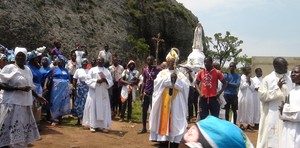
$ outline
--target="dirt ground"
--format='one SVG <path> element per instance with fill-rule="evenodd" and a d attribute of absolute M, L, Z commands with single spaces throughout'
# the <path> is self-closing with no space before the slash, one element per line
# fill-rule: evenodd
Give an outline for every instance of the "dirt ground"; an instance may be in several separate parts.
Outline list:
<path fill-rule="evenodd" d="M 97 148 L 101 147 L 105 148 L 107 147 L 112 148 L 116 147 L 127 148 L 143 148 L 158 147 L 158 144 L 155 142 L 149 142 L 149 133 L 145 134 L 137 134 L 138 130 L 141 129 L 142 125 L 141 123 L 133 122 L 134 123 L 124 122 L 119 122 L 117 118 L 113 121 L 112 126 L 109 130 L 109 133 L 103 133 L 99 131 L 95 133 L 91 133 L 88 128 L 85 128 L 81 126 L 76 126 L 75 124 L 76 120 L 71 117 L 64 119 L 63 124 L 58 126 L 52 126 L 48 123 L 42 121 L 41 128 L 41 132 L 40 132 L 42 139 L 38 141 L 31 144 L 30 147 L 45 148 L 80 148 L 86 148 L 84 147 L 93 148 Z M 256 144 L 257 135 L 257 131 L 246 131 L 246 133 L 254 145 Z"/>

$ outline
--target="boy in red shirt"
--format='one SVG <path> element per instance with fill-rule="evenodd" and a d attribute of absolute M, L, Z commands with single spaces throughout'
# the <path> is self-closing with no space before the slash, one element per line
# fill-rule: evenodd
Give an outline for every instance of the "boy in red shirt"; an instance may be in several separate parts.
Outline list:
<path fill-rule="evenodd" d="M 203 69 L 199 71 L 196 79 L 196 88 L 199 93 L 200 99 L 199 103 L 200 111 L 200 120 L 205 118 L 210 114 L 218 118 L 219 116 L 220 109 L 220 105 L 218 100 L 220 95 L 224 90 L 226 88 L 227 84 L 223 76 L 222 72 L 218 70 L 213 67 L 213 62 L 212 57 L 209 56 L 204 59 L 204 64 L 206 69 Z M 217 92 L 218 84 L 218 80 L 220 80 L 221 81 L 223 85 L 221 90 Z M 200 81 L 201 83 L 201 89 L 199 86 Z"/>

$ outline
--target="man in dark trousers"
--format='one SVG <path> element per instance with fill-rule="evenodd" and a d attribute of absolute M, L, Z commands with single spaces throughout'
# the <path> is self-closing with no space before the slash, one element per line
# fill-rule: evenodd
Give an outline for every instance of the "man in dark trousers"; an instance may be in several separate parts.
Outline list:
<path fill-rule="evenodd" d="M 146 128 L 147 116 L 147 112 L 149 108 L 149 104 L 150 106 L 152 101 L 153 86 L 154 80 L 161 69 L 160 69 L 153 65 L 154 61 L 154 57 L 152 56 L 148 56 L 147 59 L 147 64 L 148 66 L 143 69 L 142 74 L 143 78 L 143 82 L 141 91 L 142 107 L 142 119 L 143 125 L 142 129 L 138 132 L 138 134 L 142 134 L 147 132 Z"/>
<path fill-rule="evenodd" d="M 196 79 L 196 88 L 199 93 L 200 98 L 199 105 L 201 111 L 200 112 L 200 120 L 204 119 L 210 114 L 218 118 L 220 110 L 219 97 L 224 90 L 227 86 L 227 84 L 221 71 L 218 70 L 213 67 L 213 62 L 212 57 L 209 56 L 204 59 L 204 64 L 206 69 L 203 69 L 199 71 Z M 218 84 L 218 80 L 220 80 L 221 81 L 223 85 L 221 90 L 217 91 Z M 201 89 L 200 89 L 199 85 L 201 81 Z"/>
<path fill-rule="evenodd" d="M 229 115 L 230 109 L 232 110 L 233 114 L 234 124 L 236 124 L 237 117 L 238 101 L 238 89 L 240 85 L 240 81 L 241 81 L 240 75 L 235 72 L 236 68 L 236 64 L 235 62 L 231 62 L 229 66 L 229 73 L 224 74 L 224 77 L 227 83 L 227 86 L 225 90 L 224 91 L 224 97 L 226 102 L 225 109 L 225 117 L 228 122 L 229 120 Z"/>

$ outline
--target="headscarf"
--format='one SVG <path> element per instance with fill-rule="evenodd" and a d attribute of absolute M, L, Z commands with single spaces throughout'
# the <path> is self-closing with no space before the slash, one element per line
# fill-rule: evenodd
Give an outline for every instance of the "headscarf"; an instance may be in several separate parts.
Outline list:
<path fill-rule="evenodd" d="M 57 61 L 63 59 L 61 60 L 65 60 L 65 57 L 62 55 L 58 55 L 55 60 Z"/>
<path fill-rule="evenodd" d="M 27 55 L 27 61 L 29 61 L 35 58 L 36 56 L 37 58 L 37 53 L 36 55 L 35 51 L 30 51 L 32 52 L 28 52 Z"/>
<path fill-rule="evenodd" d="M 131 64 L 132 64 L 136 65 L 134 61 L 132 60 L 130 60 L 127 65 L 127 67 Z"/>
<path fill-rule="evenodd" d="M 15 56 L 12 54 L 7 57 L 7 58 L 9 62 L 14 62 L 15 60 Z"/>
<path fill-rule="evenodd" d="M 23 47 L 16 47 L 14 53 L 14 57 L 20 52 L 24 53 L 25 54 L 25 58 L 27 58 L 27 49 Z"/>
<path fill-rule="evenodd" d="M 50 58 L 46 57 L 44 57 L 40 60 L 47 60 L 48 63 L 47 67 L 48 66 L 52 63 L 51 62 Z"/>
<path fill-rule="evenodd" d="M 176 63 L 179 59 L 179 56 L 177 52 L 178 52 L 180 51 L 176 48 L 172 48 L 166 57 L 166 61 L 171 60 L 169 59 L 174 59 Z"/>
<path fill-rule="evenodd" d="M 58 55 L 55 60 L 55 61 L 62 60 L 63 60 L 65 64 L 67 61 L 67 59 L 62 55 Z"/>
<path fill-rule="evenodd" d="M 83 61 L 89 62 L 87 58 L 82 58 L 81 62 L 85 62 Z"/>
<path fill-rule="evenodd" d="M 1 60 L 6 59 L 7 59 L 7 56 L 5 54 L 1 54 L 0 57 Z"/>
<path fill-rule="evenodd" d="M 14 54 L 14 50 L 12 48 L 11 50 L 7 50 L 8 53 L 10 54 Z"/>
<path fill-rule="evenodd" d="M 44 51 L 45 51 L 46 47 L 44 46 L 37 48 L 35 52 L 36 52 L 37 56 L 41 56 Z"/>

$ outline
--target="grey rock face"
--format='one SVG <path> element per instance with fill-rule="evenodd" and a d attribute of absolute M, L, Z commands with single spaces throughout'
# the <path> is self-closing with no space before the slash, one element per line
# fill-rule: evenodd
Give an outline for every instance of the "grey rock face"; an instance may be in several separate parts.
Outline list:
<path fill-rule="evenodd" d="M 151 38 L 160 32 L 165 41 L 160 48 L 160 61 L 162 61 L 167 52 L 172 47 L 178 47 L 181 51 L 181 56 L 186 58 L 191 51 L 193 32 L 198 20 L 192 13 L 184 8 L 174 0 L 166 0 L 162 2 L 157 0 L 87 0 L 20 0 L 16 1 L 6 0 L 0 0 L 0 43 L 9 48 L 13 48 L 17 46 L 21 46 L 33 49 L 44 45 L 49 48 L 52 48 L 52 42 L 55 38 L 61 40 L 63 53 L 67 53 L 72 50 L 77 42 L 88 46 L 90 52 L 89 57 L 95 57 L 107 42 L 110 46 L 111 53 L 126 53 L 131 48 L 127 41 L 127 36 L 130 34 L 138 38 L 145 38 L 147 43 L 150 47 L 150 53 L 154 55 L 155 43 Z M 134 1 L 135 10 L 141 11 L 144 16 L 140 18 L 135 17 L 131 11 L 129 3 Z"/>

